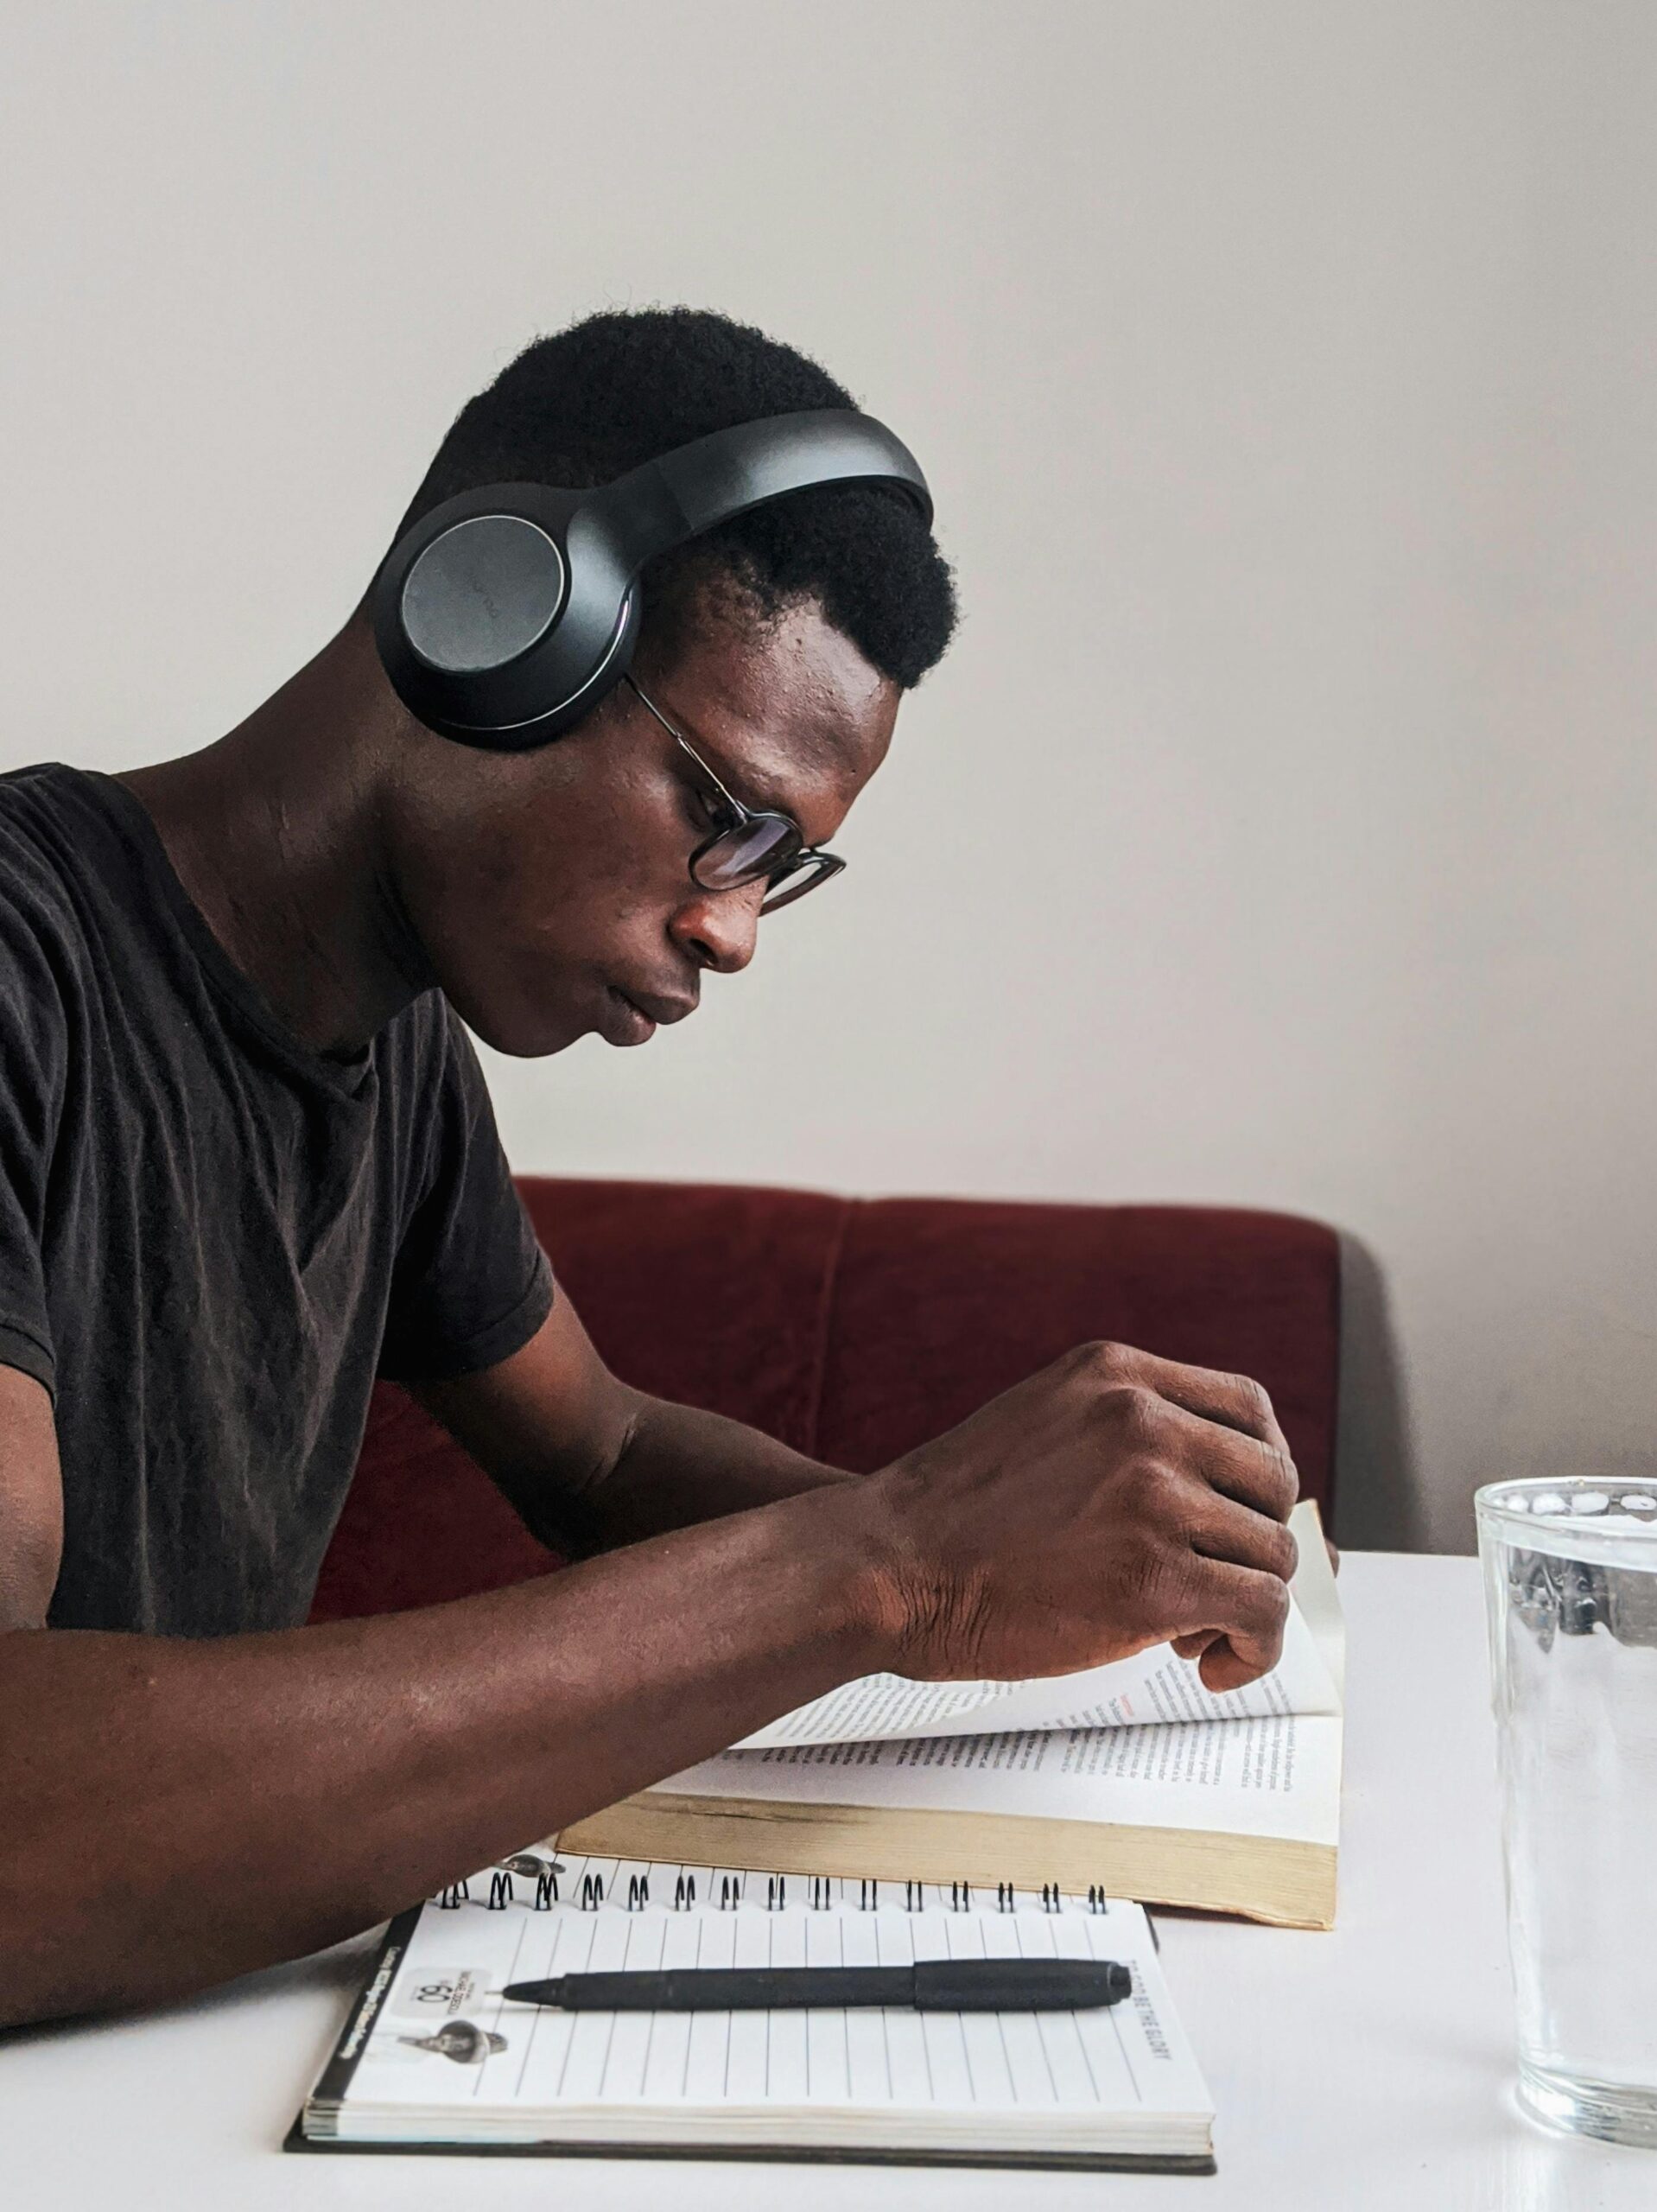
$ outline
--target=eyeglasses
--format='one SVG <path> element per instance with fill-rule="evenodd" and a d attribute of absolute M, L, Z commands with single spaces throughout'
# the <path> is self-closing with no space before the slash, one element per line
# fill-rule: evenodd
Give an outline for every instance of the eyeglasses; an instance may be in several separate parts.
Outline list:
<path fill-rule="evenodd" d="M 714 827 L 713 833 L 695 849 L 689 861 L 690 878 L 700 887 L 715 893 L 766 879 L 771 886 L 759 912 L 770 912 L 800 898 L 844 868 L 844 861 L 824 849 L 807 844 L 797 824 L 780 811 L 750 810 L 731 794 L 701 755 L 628 673 L 622 679 L 699 771 L 702 800 Z"/>

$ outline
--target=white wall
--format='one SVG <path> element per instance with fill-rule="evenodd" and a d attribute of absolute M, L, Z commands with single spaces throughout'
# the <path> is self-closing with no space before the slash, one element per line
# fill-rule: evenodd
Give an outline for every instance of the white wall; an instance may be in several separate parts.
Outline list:
<path fill-rule="evenodd" d="M 959 649 L 906 708 L 892 760 L 848 827 L 851 872 L 820 900 L 767 925 L 755 967 L 646 1050 L 493 1067 L 508 1143 L 523 1166 L 897 1190 L 1228 1200 L 1315 1212 L 1358 1238 L 1343 1529 L 1349 1539 L 1465 1542 L 1470 1487 L 1491 1473 L 1648 1462 L 1657 1424 L 1651 757 L 1656 14 L 1645 5 L 1343 0 L 985 5 L 975 0 L 658 4 L 171 5 L 13 10 L 0 49 L 6 527 L 0 541 L 8 700 L 0 758 L 126 766 L 210 739 L 308 656 L 350 608 L 453 411 L 530 336 L 601 303 L 682 300 L 726 308 L 813 349 L 921 452 L 968 607 Z M 1384 1294 L 1404 1368 L 1394 1389 L 1377 1332 Z"/>

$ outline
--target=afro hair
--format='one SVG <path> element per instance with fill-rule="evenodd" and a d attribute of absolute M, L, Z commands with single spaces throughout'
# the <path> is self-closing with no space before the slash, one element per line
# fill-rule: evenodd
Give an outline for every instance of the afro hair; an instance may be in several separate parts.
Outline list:
<path fill-rule="evenodd" d="M 524 480 L 581 489 L 606 482 L 668 450 L 721 428 L 797 410 L 854 407 L 849 393 L 808 356 L 721 314 L 681 307 L 601 313 L 530 344 L 454 419 L 399 528 L 399 533 L 441 500 L 486 483 Z M 804 489 L 745 513 L 650 563 L 641 577 L 647 626 L 672 646 L 704 588 L 717 587 L 761 622 L 799 601 L 813 601 L 881 674 L 908 690 L 943 655 L 957 619 L 952 575 L 930 531 L 906 498 L 875 486 L 852 485 Z"/>

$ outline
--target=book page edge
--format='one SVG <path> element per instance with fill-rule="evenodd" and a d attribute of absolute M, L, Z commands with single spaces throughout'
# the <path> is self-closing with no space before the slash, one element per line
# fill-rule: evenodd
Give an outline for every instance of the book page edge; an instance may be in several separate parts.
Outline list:
<path fill-rule="evenodd" d="M 803 1875 L 944 1883 L 959 1879 L 991 1890 L 1001 1880 L 1031 1890 L 1049 1880 L 1068 1893 L 1085 1896 L 1089 1885 L 1140 1903 L 1219 1911 L 1275 1925 L 1329 1929 L 1335 1923 L 1337 1848 L 1333 1845 L 1217 1830 L 1198 1831 L 994 1814 L 946 1814 L 918 1809 L 688 1796 L 652 1789 L 562 1831 L 559 1847 L 597 1856 Z"/>

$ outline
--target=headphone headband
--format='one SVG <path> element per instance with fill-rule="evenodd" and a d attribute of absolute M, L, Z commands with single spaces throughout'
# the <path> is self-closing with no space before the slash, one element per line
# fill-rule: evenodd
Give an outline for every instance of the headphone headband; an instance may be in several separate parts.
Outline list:
<path fill-rule="evenodd" d="M 619 542 L 636 555 L 636 570 L 657 555 L 760 505 L 798 491 L 835 483 L 877 481 L 904 492 L 929 525 L 934 511 L 925 480 L 912 454 L 885 425 L 847 409 L 795 412 L 714 432 L 646 462 L 594 495 L 610 518 Z"/>
<path fill-rule="evenodd" d="M 649 461 L 606 485 L 582 491 L 521 483 L 486 486 L 441 503 L 403 532 L 382 564 L 372 589 L 372 616 L 378 652 L 398 696 L 422 723 L 460 741 L 490 749 L 528 750 L 560 734 L 596 706 L 627 668 L 641 613 L 637 577 L 650 560 L 761 504 L 821 485 L 882 484 L 904 494 L 930 525 L 933 503 L 914 456 L 885 425 L 851 410 L 819 410 L 775 416 L 714 432 Z"/>

